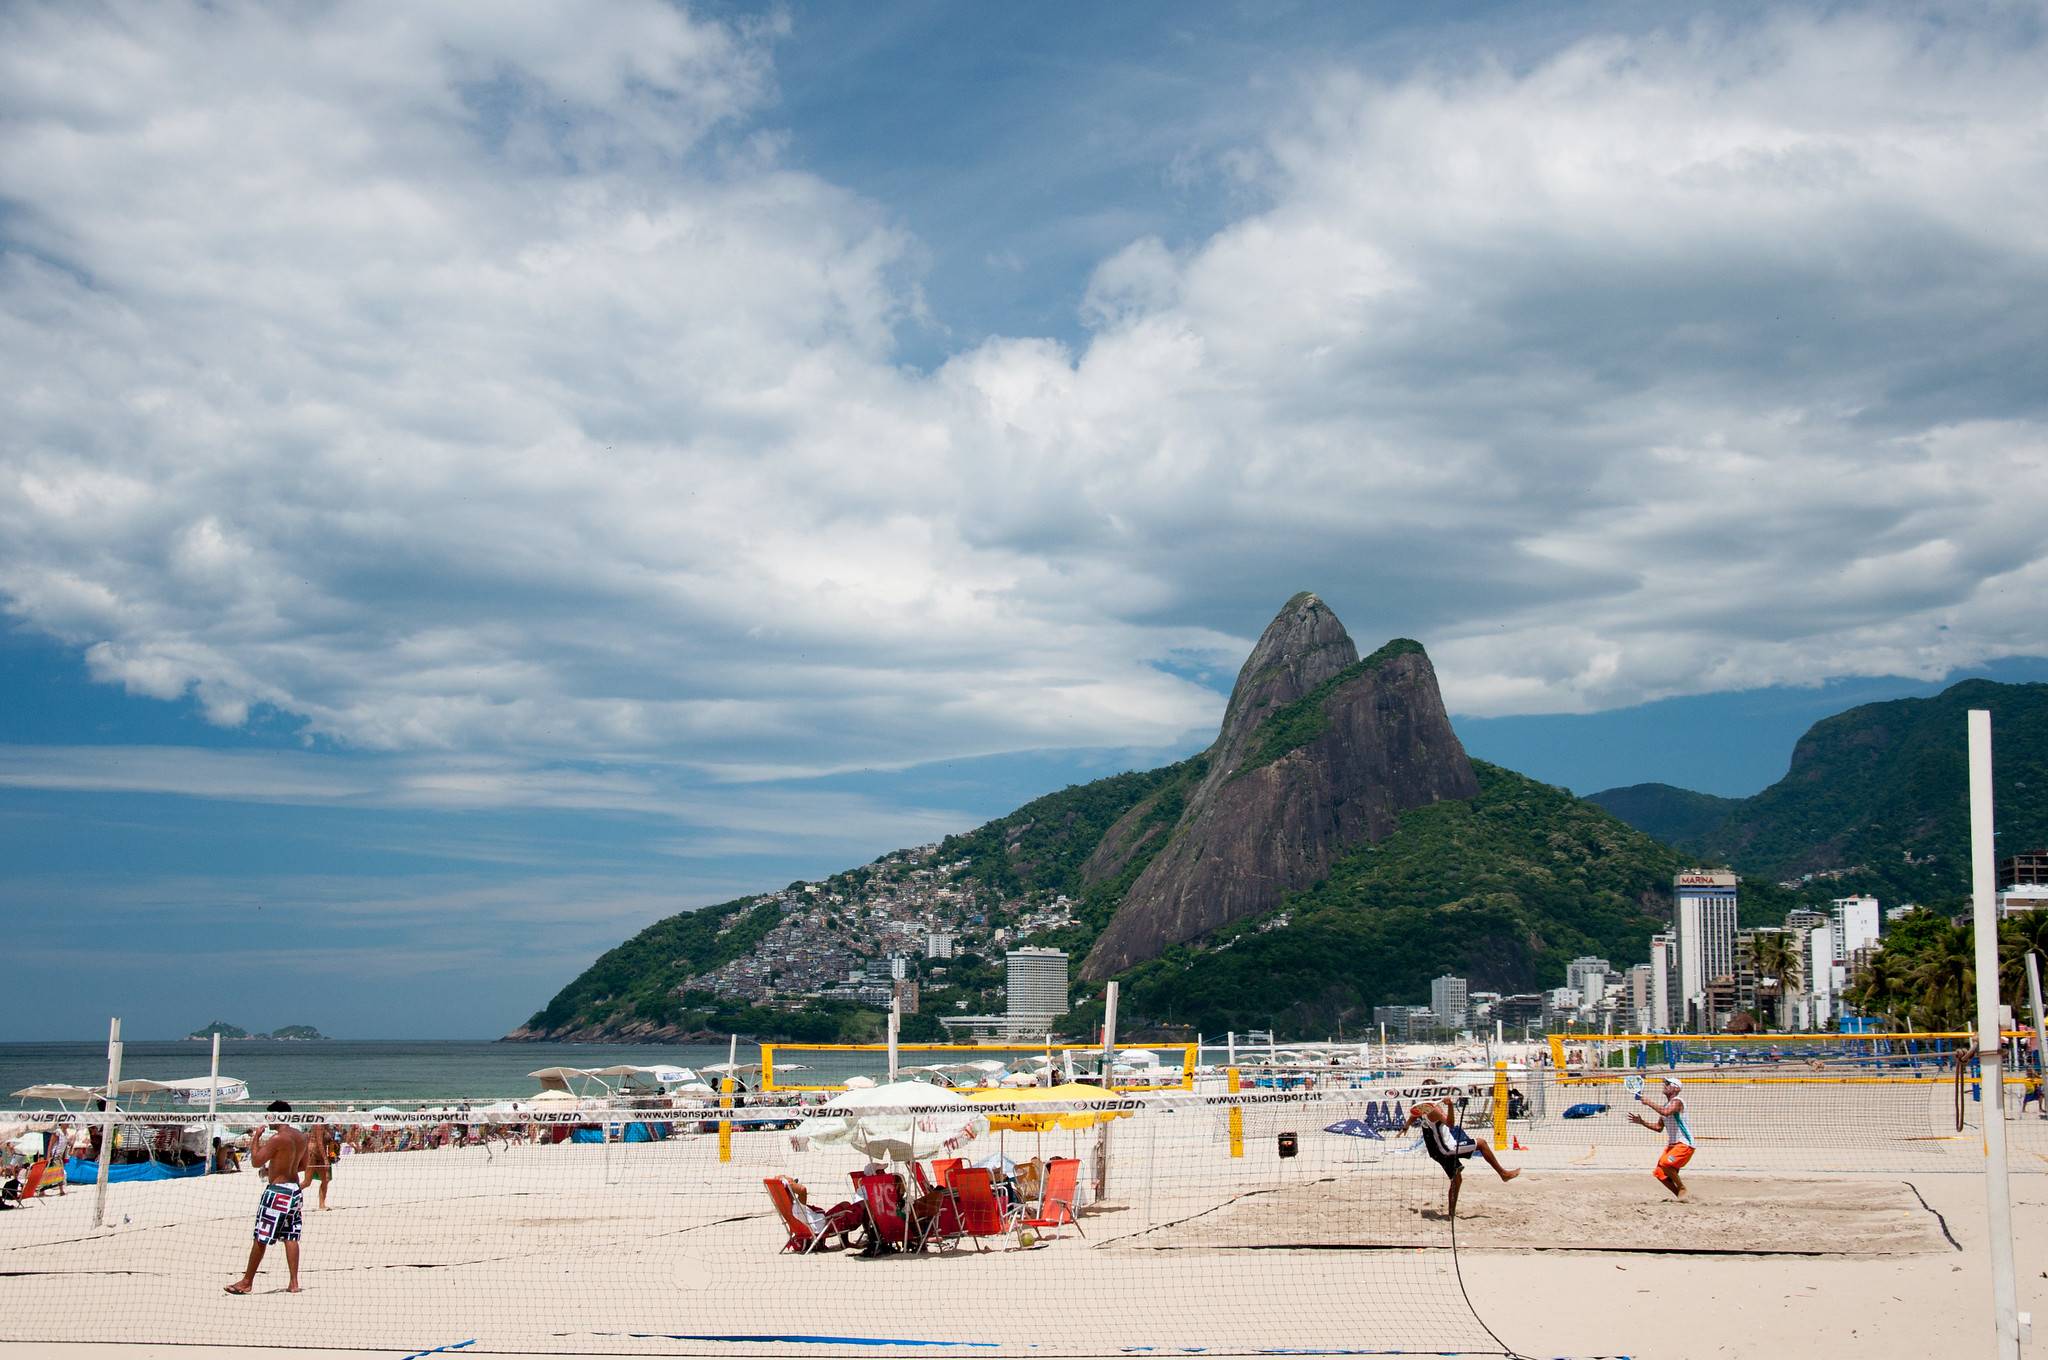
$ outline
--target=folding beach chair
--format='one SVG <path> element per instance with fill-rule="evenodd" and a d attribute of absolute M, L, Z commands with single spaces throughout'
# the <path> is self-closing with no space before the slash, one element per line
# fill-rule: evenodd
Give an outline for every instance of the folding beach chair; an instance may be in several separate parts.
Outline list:
<path fill-rule="evenodd" d="M 1077 1196 L 1079 1161 L 1073 1158 L 1055 1158 L 1048 1163 L 1044 1178 L 1039 1210 L 1036 1215 L 1019 1219 L 1016 1226 L 1040 1229 L 1071 1225 L 1085 1238 L 1074 1213 L 1074 1202 Z"/>
<path fill-rule="evenodd" d="M 974 1239 L 977 1250 L 986 1250 L 982 1239 L 1002 1236 L 1011 1229 L 1012 1217 L 995 1193 L 990 1172 L 984 1168 L 972 1168 L 963 1166 L 951 1172 L 950 1185 L 958 1209 L 961 1232 Z"/>
<path fill-rule="evenodd" d="M 891 1172 L 854 1172 L 851 1176 L 864 1207 L 870 1238 L 868 1249 L 872 1254 L 891 1249 L 906 1249 L 911 1246 L 912 1226 L 903 1206 L 903 1184 L 900 1177 Z"/>
<path fill-rule="evenodd" d="M 17 1194 L 10 1196 L 18 1207 L 22 1207 L 36 1202 L 50 1165 L 46 1160 L 38 1159 L 27 1166 L 20 1174 L 17 1185 Z"/>
<path fill-rule="evenodd" d="M 813 1230 L 803 1218 L 796 1213 L 794 1184 L 787 1176 L 764 1178 L 763 1184 L 789 1236 L 780 1251 L 807 1254 L 827 1248 L 823 1245 L 831 1236 L 849 1233 L 865 1223 L 865 1215 L 849 1204 L 837 1206 L 827 1212 L 827 1222 L 822 1230 Z"/>
<path fill-rule="evenodd" d="M 952 1175 L 965 1165 L 965 1158 L 949 1158 L 933 1159 L 932 1170 L 933 1179 L 940 1188 L 949 1187 Z"/>

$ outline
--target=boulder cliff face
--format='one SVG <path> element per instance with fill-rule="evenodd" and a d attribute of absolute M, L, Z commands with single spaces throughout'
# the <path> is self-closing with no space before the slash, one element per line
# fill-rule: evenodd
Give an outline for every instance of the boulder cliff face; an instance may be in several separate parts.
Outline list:
<path fill-rule="evenodd" d="M 1082 965 L 1082 976 L 1099 981 L 1155 957 L 1171 946 L 1277 905 L 1285 894 L 1320 881 L 1344 850 L 1392 834 L 1399 812 L 1445 799 L 1470 799 L 1479 792 L 1476 776 L 1444 710 L 1432 666 L 1419 643 L 1397 638 L 1362 661 L 1342 624 L 1318 597 L 1305 593 L 1291 599 L 1265 631 L 1237 678 L 1219 736 L 1206 754 L 1207 768 L 1170 824 L 1151 801 L 1134 809 L 1113 826 L 1082 871 L 1089 882 L 1109 880 L 1164 836 Z"/>

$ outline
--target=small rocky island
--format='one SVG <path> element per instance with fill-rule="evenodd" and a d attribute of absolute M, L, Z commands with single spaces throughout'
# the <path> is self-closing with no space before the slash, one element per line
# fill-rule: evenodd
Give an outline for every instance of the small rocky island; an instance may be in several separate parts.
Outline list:
<path fill-rule="evenodd" d="M 217 1033 L 222 1039 L 237 1040 L 313 1041 L 324 1041 L 329 1038 L 310 1025 L 291 1025 L 283 1026 L 270 1033 L 252 1033 L 232 1024 L 216 1020 L 186 1036 L 188 1040 L 207 1040 Z"/>

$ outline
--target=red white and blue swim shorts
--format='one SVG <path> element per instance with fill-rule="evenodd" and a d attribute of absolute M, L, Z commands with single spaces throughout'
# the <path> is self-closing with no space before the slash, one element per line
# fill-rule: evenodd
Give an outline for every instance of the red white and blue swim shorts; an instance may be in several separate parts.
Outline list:
<path fill-rule="evenodd" d="M 301 1235 L 302 1223 L 302 1200 L 300 1187 L 296 1183 L 269 1184 L 264 1188 L 255 1222 L 254 1237 L 256 1241 L 268 1244 L 299 1241 Z"/>

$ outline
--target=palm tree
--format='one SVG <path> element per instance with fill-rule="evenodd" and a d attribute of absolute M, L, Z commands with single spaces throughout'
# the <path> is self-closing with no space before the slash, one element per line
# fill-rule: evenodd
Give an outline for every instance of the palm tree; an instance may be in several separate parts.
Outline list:
<path fill-rule="evenodd" d="M 1800 954 L 1790 933 L 1775 932 L 1755 934 L 1751 948 L 1751 965 L 1756 975 L 1760 994 L 1769 996 L 1773 1004 L 1768 1014 L 1772 1015 L 1778 1028 L 1787 1028 L 1784 1012 L 1784 997 L 1789 989 L 1798 986 L 1801 970 Z"/>
<path fill-rule="evenodd" d="M 1846 999 L 1863 1012 L 1881 1017 L 1890 1028 L 1900 1028 L 1899 1011 L 1906 998 L 1907 982 L 1901 967 L 1892 953 L 1881 950 L 1873 955 L 1858 981 L 1847 990 Z"/>
<path fill-rule="evenodd" d="M 2000 995 L 2011 1000 L 2017 1013 L 2029 996 L 2025 959 L 2029 951 L 2048 957 L 2048 911 L 2037 910 L 2020 913 L 1999 921 Z"/>
<path fill-rule="evenodd" d="M 1975 963 L 1971 927 L 1960 923 L 1949 923 L 1932 936 L 1910 972 L 1910 986 L 1914 994 L 1913 1024 L 1926 1030 L 1947 1030 L 1969 1028 L 1974 1014 Z"/>

